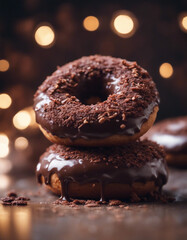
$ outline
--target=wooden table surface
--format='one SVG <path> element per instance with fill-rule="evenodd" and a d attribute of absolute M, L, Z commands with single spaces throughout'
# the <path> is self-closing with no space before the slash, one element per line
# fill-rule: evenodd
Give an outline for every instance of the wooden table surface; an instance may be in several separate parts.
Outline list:
<path fill-rule="evenodd" d="M 71 207 L 51 204 L 57 197 L 47 192 L 37 185 L 34 177 L 10 179 L 11 183 L 8 189 L 0 189 L 0 197 L 3 197 L 10 188 L 14 188 L 21 195 L 29 196 L 31 200 L 28 205 L 24 207 L 18 206 L 4 206 L 0 205 L 0 240 L 28 240 L 32 239 L 37 240 L 56 240 L 61 239 L 70 240 L 74 239 L 79 240 L 111 240 L 115 239 L 136 240 L 152 240 L 157 239 L 162 240 L 187 239 L 187 170 L 178 170 L 170 169 L 170 175 L 168 184 L 164 188 L 176 198 L 175 202 L 165 204 L 163 203 L 152 203 L 130 204 L 125 208 L 106 206 L 91 208 L 84 206 Z"/>

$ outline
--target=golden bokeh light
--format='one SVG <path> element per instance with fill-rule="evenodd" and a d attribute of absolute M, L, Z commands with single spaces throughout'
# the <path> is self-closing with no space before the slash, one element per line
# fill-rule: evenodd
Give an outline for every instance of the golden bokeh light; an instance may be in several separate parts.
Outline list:
<path fill-rule="evenodd" d="M 0 158 L 2 158 L 6 157 L 9 153 L 9 139 L 6 134 L 0 133 Z"/>
<path fill-rule="evenodd" d="M 30 116 L 31 119 L 30 126 L 34 127 L 38 127 L 38 126 L 35 119 L 35 113 L 32 106 L 25 108 L 24 110 L 28 112 Z"/>
<path fill-rule="evenodd" d="M 2 109 L 6 109 L 10 107 L 12 103 L 12 99 L 11 98 L 8 94 L 4 93 L 3 93 L 1 94 L 0 95 L 0 108 Z"/>
<path fill-rule="evenodd" d="M 90 16 L 86 17 L 83 21 L 83 24 L 84 28 L 88 31 L 96 31 L 98 29 L 99 25 L 99 20 L 94 16 Z"/>
<path fill-rule="evenodd" d="M 3 72 L 7 71 L 9 68 L 9 62 L 7 60 L 3 59 L 1 59 L 0 62 L 0 71 Z"/>
<path fill-rule="evenodd" d="M 184 17 L 183 17 L 182 21 L 182 25 L 186 31 L 187 29 L 187 16 L 186 16 Z"/>
<path fill-rule="evenodd" d="M 118 35 L 125 38 L 131 37 L 135 32 L 137 28 L 137 20 L 134 15 L 130 12 L 126 11 L 120 11 L 116 13 L 115 13 L 112 19 L 111 26 L 113 31 Z"/>
<path fill-rule="evenodd" d="M 159 72 L 162 77 L 165 78 L 170 78 L 173 74 L 173 68 L 171 64 L 169 63 L 165 63 L 161 64 L 161 65 L 159 69 Z"/>
<path fill-rule="evenodd" d="M 5 208 L 4 206 L 0 204 L 0 233 L 1 239 L 11 239 L 11 229 L 12 229 L 10 225 L 11 219 L 11 211 L 10 213 L 9 209 Z"/>
<path fill-rule="evenodd" d="M 0 133 L 0 143 L 2 143 L 8 145 L 9 143 L 9 139 L 7 135 L 3 133 Z"/>
<path fill-rule="evenodd" d="M 185 13 L 181 13 L 179 16 L 179 25 L 182 31 L 187 32 L 187 12 L 183 12 Z"/>
<path fill-rule="evenodd" d="M 132 18 L 127 15 L 120 15 L 116 17 L 114 21 L 114 26 L 117 31 L 122 34 L 127 34 L 131 32 L 134 26 L 134 24 Z"/>
<path fill-rule="evenodd" d="M 30 124 L 31 122 L 31 117 L 29 113 L 27 112 L 29 111 L 23 110 L 19 111 L 13 118 L 13 123 L 16 128 L 22 130 L 26 129 Z"/>
<path fill-rule="evenodd" d="M 0 175 L 0 189 L 6 189 L 10 184 L 10 178 L 6 175 L 2 175 L 4 174 Z"/>
<path fill-rule="evenodd" d="M 32 106 L 28 107 L 27 107 L 18 112 L 13 118 L 13 122 L 14 126 L 18 129 L 23 130 L 29 127 L 36 128 L 38 128 L 38 126 L 35 120 L 35 114 Z"/>
<path fill-rule="evenodd" d="M 47 47 L 52 46 L 53 41 L 54 43 L 55 35 L 54 31 L 50 26 L 46 25 L 42 25 L 44 26 L 39 26 L 35 32 L 35 39 L 38 44 L 39 45 L 43 47 Z"/>
<path fill-rule="evenodd" d="M 9 147 L 6 143 L 0 142 L 0 158 L 2 158 L 6 157 L 9 153 Z"/>
<path fill-rule="evenodd" d="M 31 213 L 31 209 L 29 208 L 20 208 L 22 209 L 17 208 L 13 213 L 12 219 L 13 221 L 13 225 L 16 233 L 17 239 L 21 240 L 30 239 L 31 235 L 31 225 L 32 227 L 31 220 L 32 216 Z"/>
<path fill-rule="evenodd" d="M 28 140 L 24 137 L 19 137 L 15 140 L 15 144 L 14 142 L 16 150 L 23 150 L 27 149 L 27 148 L 29 144 Z"/>
<path fill-rule="evenodd" d="M 8 159 L 0 159 L 0 174 L 3 174 L 7 173 L 11 170 L 12 166 L 12 164 L 10 160 Z"/>

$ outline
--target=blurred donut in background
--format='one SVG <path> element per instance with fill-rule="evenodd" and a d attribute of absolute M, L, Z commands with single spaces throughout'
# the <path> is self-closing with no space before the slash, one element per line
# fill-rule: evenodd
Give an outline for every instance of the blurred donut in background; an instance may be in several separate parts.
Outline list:
<path fill-rule="evenodd" d="M 148 139 L 156 142 L 164 147 L 167 154 L 166 159 L 168 164 L 172 166 L 179 167 L 187 167 L 187 116 L 180 116 L 182 117 L 172 118 L 161 121 L 153 126 L 142 138 L 143 139 Z"/>

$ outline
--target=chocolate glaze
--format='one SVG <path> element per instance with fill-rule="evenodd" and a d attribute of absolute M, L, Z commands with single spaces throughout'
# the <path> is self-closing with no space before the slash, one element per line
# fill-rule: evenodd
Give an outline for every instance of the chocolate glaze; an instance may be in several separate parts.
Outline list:
<path fill-rule="evenodd" d="M 185 117 L 181 117 L 169 119 L 164 120 L 154 125 L 143 137 L 143 140 L 147 138 L 151 140 L 156 142 L 164 147 L 167 153 L 176 154 L 187 154 L 187 116 L 183 116 Z"/>
<path fill-rule="evenodd" d="M 39 88 L 35 95 L 34 102 L 34 107 L 36 114 L 36 120 L 44 129 L 52 134 L 62 138 L 67 137 L 72 139 L 79 138 L 83 138 L 87 139 L 94 138 L 105 138 L 115 134 L 120 135 L 132 135 L 140 130 L 142 125 L 149 117 L 153 111 L 154 107 L 158 105 L 159 101 L 158 93 L 154 83 L 148 73 L 134 62 L 130 62 L 117 58 L 98 56 L 85 57 L 65 65 L 58 69 L 52 76 L 47 78 Z M 102 101 L 95 104 L 86 105 L 91 97 L 95 97 Z"/>
<path fill-rule="evenodd" d="M 78 149 L 57 145 L 53 145 L 41 156 L 40 161 L 37 166 L 37 170 L 36 171 L 39 183 L 41 183 L 41 176 L 44 176 L 45 184 L 50 185 L 50 178 L 52 174 L 56 173 L 61 181 L 62 193 L 62 197 L 68 200 L 68 182 L 75 182 L 81 184 L 99 182 L 101 187 L 101 199 L 105 200 L 105 188 L 106 184 L 112 183 L 131 184 L 135 182 L 140 182 L 144 183 L 148 181 L 154 181 L 156 185 L 160 188 L 167 182 L 167 169 L 165 163 L 164 156 L 165 156 L 163 151 L 157 144 L 146 141 L 142 142 L 137 142 L 129 144 L 123 147 L 103 148 L 95 149 L 97 148 L 90 149 L 82 148 Z"/>
<path fill-rule="evenodd" d="M 122 120 L 118 118 L 112 119 L 109 121 L 107 121 L 103 124 L 94 123 L 90 123 L 84 124 L 77 129 L 78 128 L 74 128 L 71 126 L 67 127 L 63 125 L 59 127 L 59 125 L 55 124 L 51 118 L 50 122 L 48 119 L 43 118 L 43 115 L 39 107 L 43 107 L 43 104 L 50 104 L 50 99 L 46 97 L 47 96 L 42 94 L 42 99 L 40 95 L 39 97 L 40 99 L 35 106 L 36 116 L 36 121 L 41 124 L 42 127 L 47 131 L 52 133 L 52 134 L 62 138 L 65 137 L 71 138 L 72 140 L 78 138 L 88 139 L 95 138 L 105 138 L 115 134 L 120 135 L 134 135 L 135 133 L 140 131 L 142 124 L 148 120 L 151 113 L 152 113 L 153 109 L 157 104 L 158 103 L 153 102 L 143 111 L 143 115 L 139 117 L 135 118 L 129 118 L 123 121 Z M 121 125 L 124 124 L 125 128 L 121 129 Z"/>

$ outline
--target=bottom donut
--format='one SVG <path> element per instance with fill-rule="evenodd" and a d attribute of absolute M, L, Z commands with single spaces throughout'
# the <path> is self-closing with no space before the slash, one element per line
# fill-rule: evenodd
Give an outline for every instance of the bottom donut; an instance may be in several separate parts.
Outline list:
<path fill-rule="evenodd" d="M 154 192 L 160 192 L 162 187 L 167 181 L 167 168 L 165 160 L 165 154 L 162 148 L 157 144 L 147 140 L 141 142 L 139 141 L 128 144 L 124 146 L 107 148 L 85 148 L 81 147 L 77 148 L 64 146 L 55 144 L 49 147 L 41 157 L 36 170 L 38 182 L 44 185 L 56 194 L 61 195 L 65 200 L 76 199 L 84 199 L 105 200 L 116 199 L 123 200 L 130 199 L 135 193 L 139 198 L 144 197 Z"/>

